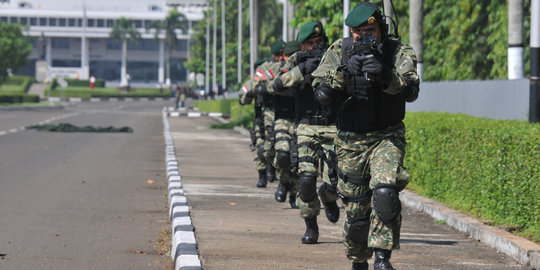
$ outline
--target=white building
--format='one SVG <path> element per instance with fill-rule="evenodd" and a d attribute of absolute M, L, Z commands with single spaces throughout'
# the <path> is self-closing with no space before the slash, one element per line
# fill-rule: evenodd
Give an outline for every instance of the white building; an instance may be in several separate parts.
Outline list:
<path fill-rule="evenodd" d="M 145 26 L 151 22 L 164 20 L 171 8 L 176 8 L 189 20 L 187 33 L 177 30 L 178 45 L 175 54 L 170 56 L 170 79 L 174 82 L 186 80 L 187 74 L 183 64 L 189 54 L 189 42 L 192 27 L 203 18 L 203 12 L 207 7 L 207 0 L 0 0 L 0 21 L 11 23 L 18 23 L 28 26 L 26 34 L 32 38 L 34 47 L 27 65 L 19 69 L 18 74 L 35 75 L 35 61 L 45 60 L 49 67 L 50 76 L 77 76 L 81 79 L 88 79 L 90 75 L 112 82 L 120 82 L 121 58 L 121 43 L 109 38 L 112 27 L 118 19 L 122 17 L 133 20 L 142 37 L 136 44 L 128 43 L 127 71 L 132 81 L 150 83 L 165 82 L 165 59 L 167 52 L 163 33 L 157 41 L 153 32 L 146 30 Z"/>

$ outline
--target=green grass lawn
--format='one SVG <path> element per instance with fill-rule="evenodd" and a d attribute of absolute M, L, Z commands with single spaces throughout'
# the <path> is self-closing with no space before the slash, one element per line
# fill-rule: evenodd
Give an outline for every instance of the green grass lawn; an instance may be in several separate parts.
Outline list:
<path fill-rule="evenodd" d="M 13 84 L 4 84 L 0 86 L 0 93 L 11 94 L 22 94 L 24 93 L 22 88 L 21 85 Z"/>

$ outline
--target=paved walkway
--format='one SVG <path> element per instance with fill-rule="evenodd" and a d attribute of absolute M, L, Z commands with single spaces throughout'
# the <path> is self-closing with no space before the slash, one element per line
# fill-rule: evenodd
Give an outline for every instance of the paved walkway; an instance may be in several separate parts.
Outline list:
<path fill-rule="evenodd" d="M 254 153 L 249 150 L 249 137 L 233 130 L 208 129 L 208 125 L 219 122 L 212 117 L 172 117 L 168 118 L 184 192 L 189 206 L 200 260 L 204 270 L 275 269 L 350 269 L 350 264 L 346 259 L 341 241 L 341 232 L 344 213 L 342 208 L 340 220 L 335 224 L 328 222 L 323 211 L 319 217 L 320 234 L 319 245 L 304 245 L 299 241 L 305 229 L 303 220 L 299 216 L 298 209 L 290 209 L 289 203 L 279 203 L 274 200 L 274 192 L 278 183 L 270 183 L 267 188 L 256 188 L 257 174 L 252 161 Z M 392 262 L 397 269 L 404 270 L 443 269 L 492 270 L 531 270 L 514 259 L 440 222 L 436 221 L 426 214 L 404 206 L 401 249 L 393 253 Z"/>

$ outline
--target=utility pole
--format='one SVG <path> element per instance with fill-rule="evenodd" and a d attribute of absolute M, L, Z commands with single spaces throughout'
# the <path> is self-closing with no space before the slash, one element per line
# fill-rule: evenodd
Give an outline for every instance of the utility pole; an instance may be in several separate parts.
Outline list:
<path fill-rule="evenodd" d="M 540 0 L 531 0 L 531 23 L 530 46 L 530 62 L 531 66 L 530 71 L 530 93 L 529 116 L 529 122 L 534 123 L 540 122 Z"/>
<path fill-rule="evenodd" d="M 508 3 L 509 12 L 508 19 L 508 77 L 509 80 L 520 79 L 524 77 L 523 56 L 524 47 L 523 44 L 523 0 L 509 0 Z"/>
<path fill-rule="evenodd" d="M 238 0 L 238 41 L 237 62 L 237 83 L 240 85 L 242 82 L 241 70 L 242 54 L 242 0 Z"/>
<path fill-rule="evenodd" d="M 209 83 L 210 71 L 209 73 L 210 65 L 209 67 L 210 59 L 210 55 L 209 57 L 210 51 L 210 22 L 209 13 L 207 9 L 206 18 L 206 47 L 205 76 L 205 86 L 206 94 L 209 94 L 210 89 L 209 87 Z M 208 3 L 209 7 L 210 3 Z"/>
<path fill-rule="evenodd" d="M 417 72 L 421 81 L 423 81 L 423 0 L 410 0 L 409 4 L 410 24 L 410 44 L 415 52 L 417 57 Z"/>
<path fill-rule="evenodd" d="M 212 85 L 211 87 L 213 92 L 217 84 L 217 51 L 217 0 L 214 0 L 213 11 L 213 53 L 212 58 L 213 56 L 212 71 Z"/>
<path fill-rule="evenodd" d="M 283 28 L 282 32 L 283 36 L 282 38 L 284 42 L 288 41 L 288 2 L 287 0 L 283 0 Z"/>
<path fill-rule="evenodd" d="M 226 33 L 225 22 L 225 5 L 224 0 L 221 0 L 221 22 L 222 28 L 221 26 L 222 36 L 222 88 L 225 94 L 226 86 L 226 39 L 225 41 L 226 36 L 225 31 Z"/>
<path fill-rule="evenodd" d="M 392 18 L 394 14 L 394 12 L 391 0 L 384 0 L 383 4 L 384 10 L 384 14 L 386 18 L 386 22 L 388 26 L 388 34 L 392 34 L 394 31 L 394 26 L 392 22 Z"/>
<path fill-rule="evenodd" d="M 350 7 L 350 1 L 348 0 L 344 0 L 343 3 L 343 12 L 344 16 L 343 25 L 343 38 L 350 37 L 350 32 L 347 25 L 345 23 L 345 19 L 349 13 Z"/>
<path fill-rule="evenodd" d="M 254 57 L 255 59 L 254 40 L 254 25 L 253 20 L 254 22 L 253 15 L 253 4 L 254 0 L 249 0 L 249 6 L 250 22 L 249 26 L 250 32 L 250 42 L 249 40 L 250 46 L 250 68 L 249 66 L 250 74 L 250 78 L 253 78 L 254 73 L 253 68 L 255 62 Z"/>
<path fill-rule="evenodd" d="M 255 59 L 259 59 L 258 52 L 259 38 L 259 34 L 258 5 L 258 1 L 260 0 L 253 0 L 253 26 L 253 37 L 254 55 Z"/>

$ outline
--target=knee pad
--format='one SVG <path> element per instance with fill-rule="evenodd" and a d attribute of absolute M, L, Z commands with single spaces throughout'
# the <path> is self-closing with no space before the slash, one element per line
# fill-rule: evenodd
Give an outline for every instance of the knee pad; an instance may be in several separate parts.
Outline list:
<path fill-rule="evenodd" d="M 373 196 L 373 206 L 376 213 L 381 220 L 386 223 L 392 223 L 399 214 L 401 210 L 401 204 L 399 198 L 399 194 L 396 186 L 392 184 L 377 184 L 374 189 Z"/>
<path fill-rule="evenodd" d="M 299 177 L 299 181 L 298 186 L 299 190 L 298 192 L 302 201 L 307 202 L 314 200 L 317 195 L 316 188 L 316 177 L 311 175 L 302 175 Z"/>
<path fill-rule="evenodd" d="M 257 151 L 257 155 L 262 162 L 266 162 L 266 159 L 264 155 L 264 144 L 262 144 L 258 146 Z"/>
<path fill-rule="evenodd" d="M 347 222 L 349 225 L 349 227 L 345 226 L 345 231 L 347 232 L 349 239 L 355 242 L 360 243 L 366 243 L 368 238 L 369 231 L 370 225 L 370 215 L 359 217 L 355 217 L 347 216 Z"/>
<path fill-rule="evenodd" d="M 277 151 L 276 157 L 277 159 L 277 165 L 281 168 L 289 168 L 291 164 L 291 160 L 289 152 L 283 151 Z"/>

